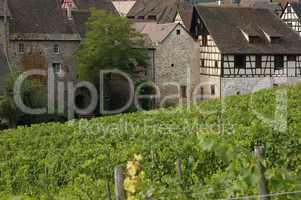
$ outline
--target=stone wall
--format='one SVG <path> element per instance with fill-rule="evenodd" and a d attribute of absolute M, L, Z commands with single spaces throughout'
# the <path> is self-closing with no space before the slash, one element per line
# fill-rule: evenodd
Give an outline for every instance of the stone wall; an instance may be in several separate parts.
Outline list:
<path fill-rule="evenodd" d="M 3 91 L 3 90 L 7 76 L 9 73 L 9 67 L 7 62 L 6 53 L 6 48 L 5 48 L 7 44 L 8 26 L 8 24 L 5 24 L 3 18 L 0 18 L 0 48 L 1 53 L 0 69 L 0 95 Z"/>
<path fill-rule="evenodd" d="M 255 78 L 222 78 L 222 95 L 223 97 L 228 96 L 242 94 L 252 93 L 266 88 L 270 88 L 274 86 L 286 84 L 290 85 L 292 84 L 301 83 L 301 79 L 297 77 L 259 77 Z"/>
<path fill-rule="evenodd" d="M 75 54 L 79 46 L 79 41 L 33 41 L 29 40 L 23 41 L 25 40 L 17 41 L 19 40 L 10 41 L 9 50 L 10 60 L 17 66 L 15 67 L 20 67 L 24 69 L 24 57 L 30 57 L 32 52 L 40 52 L 40 56 L 44 58 L 46 63 L 45 69 L 53 67 L 53 63 L 61 63 L 62 67 L 66 74 L 65 78 L 69 80 L 75 80 L 76 76 L 76 71 Z M 54 53 L 54 45 L 58 45 L 60 53 Z M 19 52 L 19 47 L 20 43 L 24 45 L 24 52 Z"/>

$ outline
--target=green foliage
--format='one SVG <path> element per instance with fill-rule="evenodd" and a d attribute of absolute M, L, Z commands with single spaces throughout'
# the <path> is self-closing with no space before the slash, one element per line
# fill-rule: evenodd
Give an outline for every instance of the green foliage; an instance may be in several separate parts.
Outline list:
<path fill-rule="evenodd" d="M 13 95 L 14 95 L 14 85 L 16 80 L 21 74 L 19 71 L 15 70 L 11 72 L 6 81 L 4 93 L 0 98 L 0 118 L 8 120 L 10 126 L 14 126 L 20 121 L 25 119 L 28 124 L 34 121 L 34 116 L 31 116 L 24 113 L 16 106 Z M 15 91 L 20 93 L 20 95 L 24 103 L 28 107 L 33 108 L 40 108 L 46 105 L 46 92 L 44 87 L 39 80 L 28 80 L 24 81 L 21 88 L 21 91 Z"/>
<path fill-rule="evenodd" d="M 91 16 L 88 21 L 87 26 L 88 30 L 82 43 L 77 55 L 77 59 L 80 66 L 79 69 L 79 75 L 81 79 L 90 81 L 96 84 L 99 84 L 99 78 L 100 70 L 111 69 L 118 69 L 128 73 L 132 74 L 137 65 L 145 65 L 147 61 L 147 52 L 144 46 L 142 35 L 134 31 L 132 24 L 128 19 L 117 16 L 107 12 L 93 9 L 91 11 Z"/>
<path fill-rule="evenodd" d="M 263 165 L 267 168 L 266 175 L 271 193 L 279 193 L 300 190 L 301 166 L 301 85 L 292 87 L 283 87 L 261 91 L 253 95 L 227 97 L 224 102 L 216 101 L 209 101 L 189 108 L 183 107 L 164 109 L 154 111 L 99 118 L 90 120 L 71 121 L 66 124 L 53 123 L 37 125 L 28 128 L 20 127 L 16 130 L 8 130 L 0 133 L 0 192 L 4 197 L 16 195 L 22 195 L 38 199 L 108 199 L 106 184 L 107 182 L 113 192 L 113 171 L 115 166 L 126 163 L 132 159 L 134 154 L 140 154 L 143 158 L 140 163 L 145 173 L 137 198 L 144 199 L 150 196 L 154 199 L 168 200 L 173 199 L 185 200 L 192 199 L 227 199 L 231 197 L 250 196 L 258 194 L 258 185 L 259 173 L 256 167 L 257 158 L 252 153 L 255 145 L 264 145 L 266 149 L 266 159 L 262 160 Z M 285 109 L 281 108 L 281 113 L 275 112 L 277 105 L 285 105 L 277 96 L 282 90 L 287 96 L 287 126 L 280 122 L 285 113 Z M 300 199 L 300 194 L 275 196 L 272 200 L 293 199 Z M 178 175 L 176 165 L 178 159 L 182 160 L 182 179 Z M 277 123 L 267 122 L 269 118 L 276 118 Z"/>

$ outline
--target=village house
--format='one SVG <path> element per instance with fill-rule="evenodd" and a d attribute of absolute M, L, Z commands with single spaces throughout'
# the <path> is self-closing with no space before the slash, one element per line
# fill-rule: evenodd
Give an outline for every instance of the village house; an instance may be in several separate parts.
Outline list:
<path fill-rule="evenodd" d="M 281 18 L 290 28 L 296 32 L 301 36 L 301 1 L 286 1 L 283 3 L 284 9 L 284 10 L 281 16 Z"/>
<path fill-rule="evenodd" d="M 301 41 L 299 37 L 275 15 L 265 9 L 259 9 L 232 7 L 212 7 L 196 6 L 193 13 L 191 32 L 199 41 L 200 51 L 200 79 L 202 84 L 201 91 L 204 98 L 221 98 L 225 96 L 249 93 L 261 89 L 284 83 L 294 83 L 300 81 L 301 69 Z"/>
<path fill-rule="evenodd" d="M 198 44 L 181 23 L 174 23 L 158 24 L 155 22 L 138 22 L 133 25 L 137 31 L 145 35 L 153 48 L 149 48 L 151 57 L 149 66 L 147 72 L 147 79 L 155 83 L 160 89 L 161 100 L 166 97 L 172 95 L 177 96 L 166 102 L 180 102 L 178 100 L 189 101 L 194 88 L 198 85 L 200 81 L 198 64 L 199 60 Z"/>
<path fill-rule="evenodd" d="M 155 22 L 164 24 L 165 23 L 180 23 L 184 25 L 186 29 L 190 29 L 193 6 L 191 3 L 185 0 L 136 0 L 136 2 L 127 15 L 128 18 L 135 21 L 146 22 Z"/>
<path fill-rule="evenodd" d="M 4 82 L 9 72 L 13 68 L 17 68 L 22 70 L 39 69 L 53 69 L 56 79 L 63 82 L 67 80 L 76 81 L 76 66 L 75 55 L 86 30 L 85 25 L 90 15 L 89 9 L 94 7 L 112 12 L 118 14 L 115 8 L 110 0 L 96 0 L 92 1 L 84 0 L 32 0 L 28 1 L 12 0 L 0 0 L 0 56 L 1 60 L 0 73 L 0 89 L 3 88 Z M 53 101 L 58 98 L 53 96 Z"/>

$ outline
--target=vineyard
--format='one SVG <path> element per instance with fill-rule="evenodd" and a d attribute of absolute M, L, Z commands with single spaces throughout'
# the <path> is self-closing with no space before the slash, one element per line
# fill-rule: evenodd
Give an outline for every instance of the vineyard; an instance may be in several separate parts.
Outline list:
<path fill-rule="evenodd" d="M 259 184 L 262 174 L 258 167 L 258 160 L 266 170 L 264 174 L 267 182 L 267 187 L 272 200 L 301 199 L 301 175 L 301 85 L 290 87 L 279 87 L 249 95 L 228 97 L 223 102 L 217 101 L 210 101 L 188 107 L 180 107 L 164 109 L 153 111 L 120 115 L 87 120 L 71 121 L 65 124 L 55 123 L 35 125 L 31 127 L 20 127 L 16 130 L 9 130 L 0 132 L 0 199 L 12 199 L 16 198 L 27 200 L 39 199 L 48 200 L 70 199 L 74 200 L 115 199 L 114 188 L 114 170 L 116 166 L 125 166 L 126 170 L 125 190 L 129 200 L 151 199 L 156 200 L 175 200 L 202 199 L 206 200 L 227 199 L 245 199 L 259 194 Z M 265 157 L 259 158 L 253 153 L 256 146 L 261 146 L 265 148 Z"/>

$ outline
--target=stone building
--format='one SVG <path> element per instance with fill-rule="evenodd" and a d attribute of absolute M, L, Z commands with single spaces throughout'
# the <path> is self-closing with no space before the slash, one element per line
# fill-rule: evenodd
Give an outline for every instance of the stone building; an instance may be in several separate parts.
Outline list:
<path fill-rule="evenodd" d="M 34 68 L 53 69 L 58 78 L 65 80 L 75 80 L 76 65 L 74 56 L 84 35 L 85 29 L 85 23 L 90 15 L 89 9 L 94 7 L 117 13 L 111 1 L 109 0 L 96 0 L 92 1 L 84 0 L 28 0 L 24 1 L 20 0 L 0 0 L 0 46 L 3 47 L 0 51 L 5 56 L 0 56 L 7 58 L 5 62 L 1 61 L 0 72 L 0 85 L 3 86 L 3 81 L 9 72 L 9 68 L 18 67 L 22 70 L 26 70 Z"/>
<path fill-rule="evenodd" d="M 152 45 L 153 48 L 150 48 L 151 62 L 152 63 L 147 72 L 149 80 L 153 81 L 160 89 L 161 100 L 171 95 L 176 95 L 173 99 L 169 99 L 170 101 L 165 102 L 172 102 L 182 100 L 185 102 L 192 99 L 190 98 L 194 88 L 198 85 L 200 81 L 198 64 L 199 58 L 198 46 L 197 43 L 181 23 L 174 23 L 158 24 L 155 22 L 139 22 L 134 24 L 137 31 L 147 36 Z"/>
<path fill-rule="evenodd" d="M 201 51 L 200 60 L 201 81 L 202 85 L 201 92 L 204 98 L 217 98 L 232 95 L 248 93 L 261 89 L 284 83 L 293 83 L 301 80 L 301 41 L 299 37 L 275 15 L 265 9 L 238 8 L 230 7 L 225 8 L 217 7 L 207 7 L 197 6 L 194 10 L 191 32 L 195 37 L 199 39 L 200 53 Z"/>

